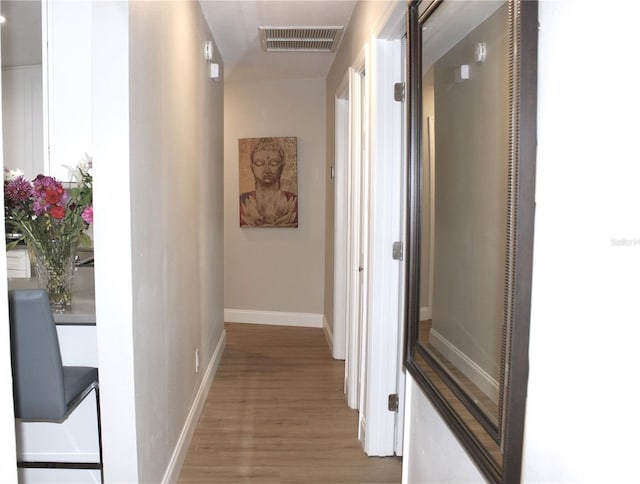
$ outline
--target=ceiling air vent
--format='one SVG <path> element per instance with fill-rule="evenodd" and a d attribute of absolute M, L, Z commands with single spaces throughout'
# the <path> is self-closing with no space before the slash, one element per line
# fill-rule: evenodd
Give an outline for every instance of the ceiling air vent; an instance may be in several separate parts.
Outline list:
<path fill-rule="evenodd" d="M 335 51 L 338 45 L 343 31 L 343 27 L 306 27 L 259 27 L 262 49 L 266 51 L 320 52 L 331 52 Z"/>

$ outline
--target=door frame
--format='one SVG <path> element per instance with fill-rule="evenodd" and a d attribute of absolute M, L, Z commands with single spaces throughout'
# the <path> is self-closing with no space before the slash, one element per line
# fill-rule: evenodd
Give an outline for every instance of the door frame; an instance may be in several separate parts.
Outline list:
<path fill-rule="evenodd" d="M 362 192 L 362 168 L 363 160 L 362 154 L 364 122 L 362 108 L 362 74 L 365 68 L 364 61 L 348 69 L 349 89 L 349 159 L 347 167 L 347 265 L 347 307 L 345 373 L 345 392 L 347 396 L 347 402 L 350 408 L 359 409 L 361 401 L 361 391 L 362 351 L 361 351 L 363 320 L 361 299 L 362 295 L 362 275 L 359 269 L 361 263 L 362 233 L 361 223 L 363 219 Z"/>
<path fill-rule="evenodd" d="M 350 122 L 349 73 L 347 73 L 341 83 L 334 100 L 335 110 L 335 160 L 333 177 L 335 181 L 334 226 L 334 275 L 333 294 L 334 300 L 333 315 L 332 354 L 333 358 L 342 360 L 346 359 L 348 303 L 347 293 L 348 271 L 348 246 L 347 237 L 348 227 L 347 210 L 346 210 L 349 193 L 347 174 L 349 163 L 349 138 Z"/>
<path fill-rule="evenodd" d="M 17 482 L 17 464 L 14 405 L 13 396 L 13 386 L 11 362 L 9 316 L 8 309 L 0 311 L 0 449 L 0 481 L 10 484 Z M 7 259 L 4 255 L 0 260 L 0 307 L 8 308 Z M 3 143 L 2 96 L 0 95 L 0 161 L 4 168 Z M 2 92 L 2 81 L 0 76 L 0 93 Z M 5 236 L 5 228 L 3 224 L 2 235 Z M 4 208 L 4 200 L 0 203 Z"/>

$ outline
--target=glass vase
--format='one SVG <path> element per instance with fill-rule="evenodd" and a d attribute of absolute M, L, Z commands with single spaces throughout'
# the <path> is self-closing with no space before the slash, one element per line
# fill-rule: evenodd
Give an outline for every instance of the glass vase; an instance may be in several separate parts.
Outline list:
<path fill-rule="evenodd" d="M 72 306 L 72 292 L 75 267 L 74 260 L 77 241 L 63 238 L 44 242 L 38 241 L 28 241 L 27 245 L 30 258 L 35 270 L 38 286 L 46 290 L 48 294 L 52 310 L 57 313 L 62 313 L 70 311 Z"/>

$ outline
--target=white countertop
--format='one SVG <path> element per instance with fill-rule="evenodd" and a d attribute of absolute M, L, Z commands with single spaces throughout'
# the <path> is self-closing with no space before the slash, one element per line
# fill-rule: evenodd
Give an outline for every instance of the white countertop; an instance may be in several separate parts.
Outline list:
<path fill-rule="evenodd" d="M 57 324 L 66 325 L 96 325 L 95 300 L 94 271 L 93 267 L 78 267 L 74 276 L 72 295 L 72 308 L 70 312 L 62 313 L 54 313 L 54 319 Z M 35 276 L 30 278 L 8 278 L 8 285 L 9 289 L 25 289 L 38 287 Z"/>

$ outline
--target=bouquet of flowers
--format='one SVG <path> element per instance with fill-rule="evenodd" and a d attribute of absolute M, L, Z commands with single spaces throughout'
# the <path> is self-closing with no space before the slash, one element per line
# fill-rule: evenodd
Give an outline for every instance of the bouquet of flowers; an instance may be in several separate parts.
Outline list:
<path fill-rule="evenodd" d="M 62 311 L 71 307 L 71 284 L 73 273 L 73 259 L 76 245 L 89 246 L 91 242 L 85 231 L 93 221 L 91 159 L 88 155 L 71 171 L 72 179 L 71 188 L 65 189 L 62 183 L 50 176 L 39 175 L 32 181 L 26 180 L 18 170 L 5 170 L 4 192 L 5 196 L 5 223 L 7 231 L 13 232 L 15 238 L 7 244 L 7 249 L 11 249 L 22 241 L 26 242 L 30 257 L 35 266 L 37 276 L 42 287 L 47 288 L 52 307 Z"/>

